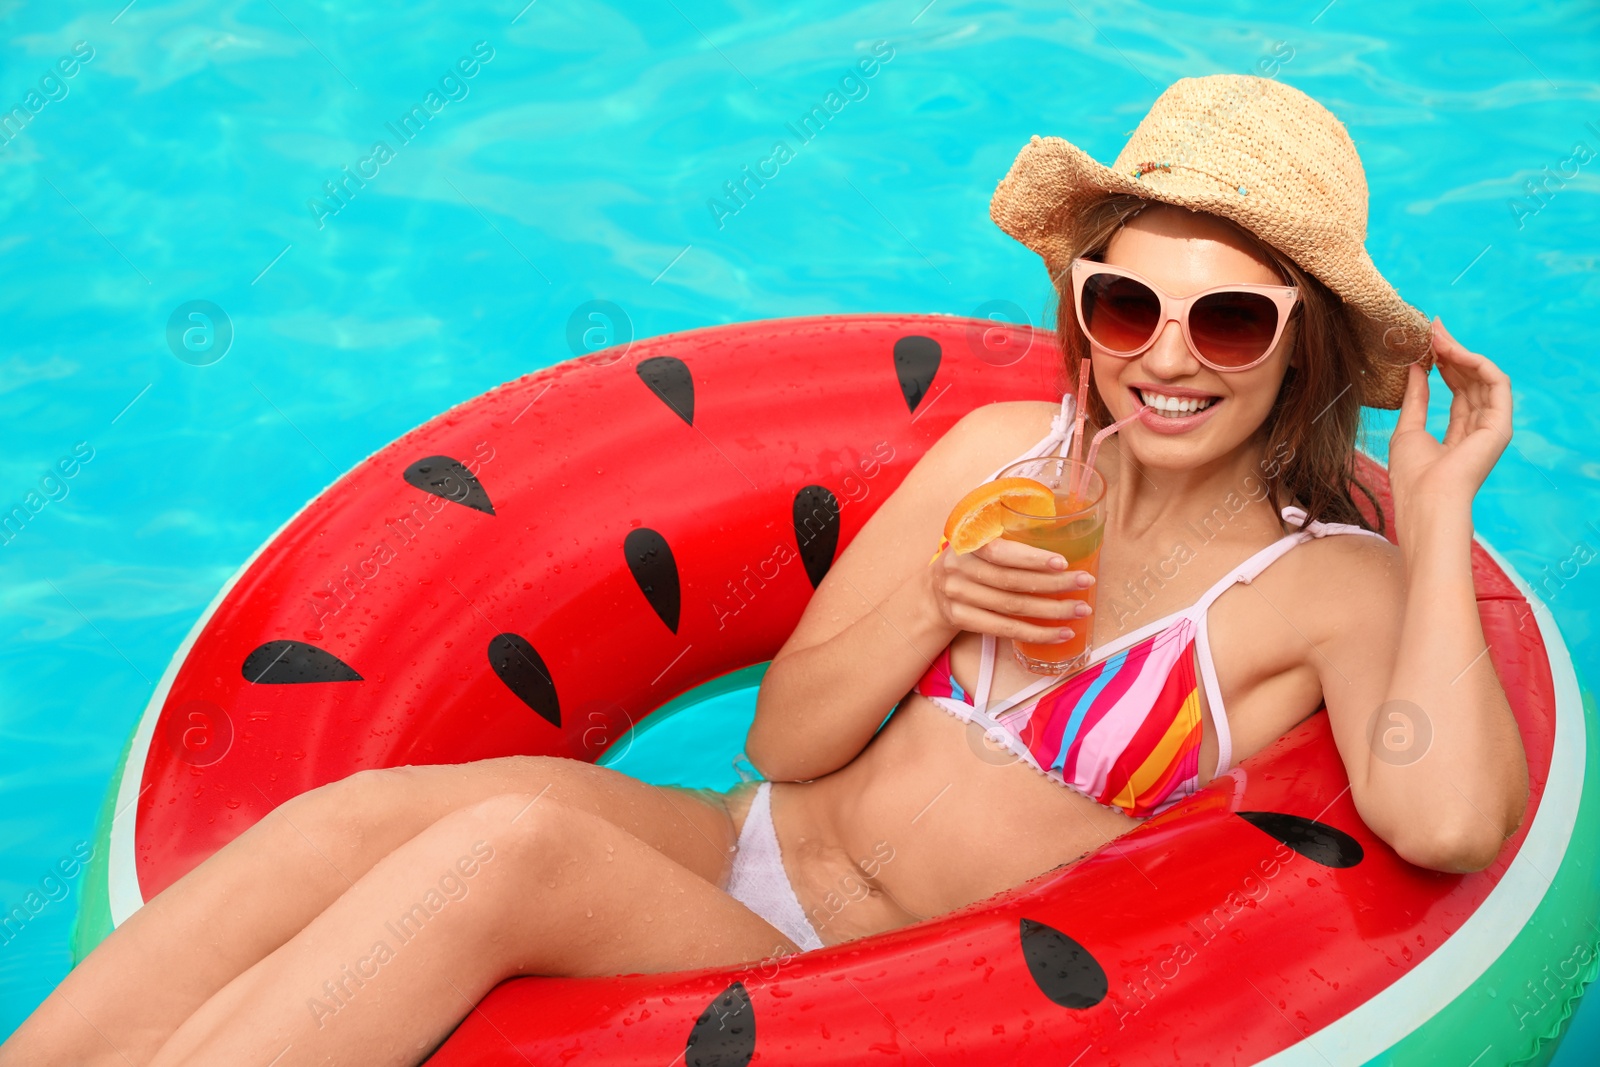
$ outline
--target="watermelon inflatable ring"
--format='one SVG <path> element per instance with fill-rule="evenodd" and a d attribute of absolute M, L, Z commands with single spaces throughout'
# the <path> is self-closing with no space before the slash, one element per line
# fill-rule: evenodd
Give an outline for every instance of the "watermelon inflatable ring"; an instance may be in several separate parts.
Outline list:
<path fill-rule="evenodd" d="M 944 316 L 861 315 L 755 322 L 670 335 L 569 361 L 506 384 L 441 415 L 369 457 L 309 503 L 244 564 L 200 619 L 164 674 L 113 781 L 74 942 L 79 958 L 145 901 L 289 797 L 364 768 L 540 753 L 594 760 L 644 726 L 709 696 L 755 685 L 836 556 L 923 452 L 968 410 L 993 401 L 1060 398 L 1065 385 L 1051 334 Z M 1600 960 L 1595 858 L 1600 842 L 1595 730 L 1553 619 L 1504 560 L 1480 542 L 1473 563 L 1483 627 L 1526 745 L 1533 793 L 1523 825 L 1488 870 L 1459 876 L 1408 866 L 1358 818 L 1324 713 L 1314 715 L 1199 793 L 1102 849 L 958 913 L 759 967 L 581 979 L 523 977 L 498 986 L 431 1058 L 443 1067 L 519 1064 L 1058 1064 L 1456 1064 L 1546 1063 Z M 795 553 L 803 566 L 769 567 L 775 553 Z M 736 753 L 743 738 L 706 739 Z M 593 485 L 611 505 L 591 507 Z"/>

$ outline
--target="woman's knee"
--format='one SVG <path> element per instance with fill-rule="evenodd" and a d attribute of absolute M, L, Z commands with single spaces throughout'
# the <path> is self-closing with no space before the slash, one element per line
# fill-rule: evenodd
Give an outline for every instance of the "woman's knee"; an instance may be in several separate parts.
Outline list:
<path fill-rule="evenodd" d="M 263 822 L 276 825 L 278 833 L 311 848 L 335 866 L 364 859 L 370 850 L 391 850 L 420 829 L 410 811 L 414 793 L 407 788 L 405 768 L 363 770 L 298 795 L 278 806 Z"/>
<path fill-rule="evenodd" d="M 578 766 L 591 771 L 590 766 L 558 757 L 521 756 L 451 767 L 401 767 L 363 770 L 290 799 L 263 820 L 263 832 L 275 833 L 274 847 L 313 852 L 352 878 L 400 845 L 440 821 L 458 815 L 481 824 L 483 830 L 513 849 L 528 848 L 535 837 L 543 842 L 538 851 L 548 853 L 562 827 L 545 821 L 544 813 L 560 806 L 556 798 L 569 792 L 560 785 Z"/>
<path fill-rule="evenodd" d="M 547 793 L 516 793 L 496 794 L 464 809 L 451 818 L 461 825 L 461 844 L 488 865 L 491 861 L 503 871 L 512 871 L 517 881 L 533 878 L 576 857 L 593 837 L 592 816 L 554 801 Z"/>
<path fill-rule="evenodd" d="M 398 877 L 398 903 L 389 919 L 404 939 L 422 931 L 448 931 L 447 940 L 469 947 L 474 966 L 504 977 L 525 972 L 529 951 L 550 931 L 546 922 L 562 897 L 546 888 L 564 866 L 570 871 L 577 843 L 558 805 L 536 792 L 496 794 L 457 809 L 439 819 L 405 848 L 406 869 L 390 866 L 387 876 Z"/>
<path fill-rule="evenodd" d="M 564 802 L 574 800 L 597 787 L 610 788 L 616 780 L 626 777 L 619 772 L 578 759 L 564 756 L 527 754 L 501 757 L 483 761 L 477 766 L 493 769 L 492 780 L 500 784 L 506 793 L 551 791 Z"/>

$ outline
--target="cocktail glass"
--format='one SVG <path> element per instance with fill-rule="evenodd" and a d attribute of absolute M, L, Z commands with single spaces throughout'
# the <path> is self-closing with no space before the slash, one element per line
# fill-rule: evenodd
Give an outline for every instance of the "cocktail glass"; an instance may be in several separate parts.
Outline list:
<path fill-rule="evenodd" d="M 1103 477 L 1082 462 L 1059 456 L 1048 456 L 1015 463 L 999 473 L 998 478 L 1021 477 L 1041 482 L 1055 492 L 1055 516 L 1031 515 L 1002 504 L 1003 538 L 1062 554 L 1071 570 L 1097 575 L 1104 530 L 1103 502 L 1106 489 Z M 1060 675 L 1081 669 L 1089 662 L 1093 615 L 1073 620 L 1027 618 L 1023 620 L 1047 626 L 1071 626 L 1075 636 L 1063 642 L 1041 643 L 1013 640 L 1017 661 L 1033 674 Z M 1094 607 L 1097 584 L 1049 595 L 1056 599 L 1079 601 Z"/>

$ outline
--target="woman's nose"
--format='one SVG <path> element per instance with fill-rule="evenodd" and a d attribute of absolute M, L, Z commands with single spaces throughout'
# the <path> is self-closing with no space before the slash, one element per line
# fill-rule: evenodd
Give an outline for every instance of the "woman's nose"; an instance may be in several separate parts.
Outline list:
<path fill-rule="evenodd" d="M 1146 370 L 1155 377 L 1170 380 L 1197 373 L 1202 365 L 1189 348 L 1180 325 L 1176 320 L 1169 319 L 1163 326 L 1152 346 L 1141 357 Z"/>

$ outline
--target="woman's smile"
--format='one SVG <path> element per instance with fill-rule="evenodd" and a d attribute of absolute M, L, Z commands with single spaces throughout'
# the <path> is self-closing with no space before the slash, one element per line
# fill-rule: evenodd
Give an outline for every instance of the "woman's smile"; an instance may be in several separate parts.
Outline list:
<path fill-rule="evenodd" d="M 1140 384 L 1129 388 L 1136 408 L 1139 404 L 1145 405 L 1139 423 L 1157 433 L 1168 434 L 1185 433 L 1205 423 L 1224 400 L 1220 396 L 1186 388 Z"/>

